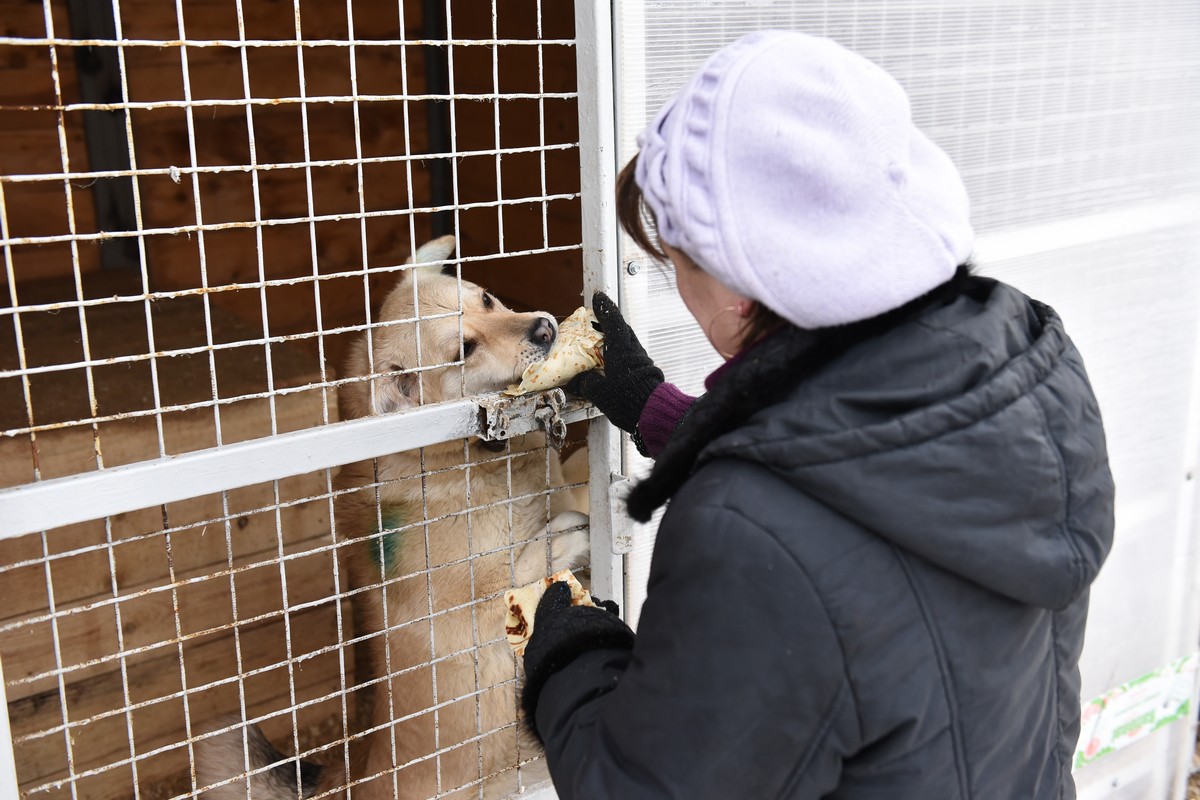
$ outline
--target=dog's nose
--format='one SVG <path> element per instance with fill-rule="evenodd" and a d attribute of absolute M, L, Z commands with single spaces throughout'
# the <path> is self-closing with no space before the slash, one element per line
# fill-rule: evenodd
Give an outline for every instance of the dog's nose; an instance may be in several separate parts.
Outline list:
<path fill-rule="evenodd" d="M 557 333 L 555 325 L 552 319 L 545 317 L 538 317 L 531 326 L 528 332 L 528 339 L 535 344 L 551 345 L 556 337 Z"/>

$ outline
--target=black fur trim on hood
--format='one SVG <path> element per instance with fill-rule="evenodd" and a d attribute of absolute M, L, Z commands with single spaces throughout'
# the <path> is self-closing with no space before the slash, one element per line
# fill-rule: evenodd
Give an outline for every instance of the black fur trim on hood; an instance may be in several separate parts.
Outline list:
<path fill-rule="evenodd" d="M 729 368 L 712 390 L 698 398 L 681 420 L 648 476 L 631 489 L 627 499 L 628 512 L 633 519 L 644 522 L 677 491 L 694 470 L 698 456 L 707 444 L 719 436 L 733 430 L 757 411 L 783 401 L 797 384 L 813 375 L 854 346 L 885 333 L 930 308 L 953 300 L 977 282 L 969 263 L 959 266 L 954 277 L 913 301 L 876 317 L 842 326 L 811 330 L 788 326 L 770 335 Z"/>

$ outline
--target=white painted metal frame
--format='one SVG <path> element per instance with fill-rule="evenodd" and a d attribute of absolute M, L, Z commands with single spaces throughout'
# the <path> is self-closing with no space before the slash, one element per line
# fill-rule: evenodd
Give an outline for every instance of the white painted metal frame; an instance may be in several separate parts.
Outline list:
<path fill-rule="evenodd" d="M 11 538 L 88 520 L 336 467 L 342 464 L 483 434 L 480 407 L 470 399 L 446 404 L 426 406 L 399 413 L 343 422 L 184 454 L 35 483 L 0 491 L 0 539 Z M 567 423 L 595 417 L 595 408 L 577 403 L 562 416 Z"/>
<path fill-rule="evenodd" d="M 575 0 L 580 128 L 580 158 L 583 216 L 584 292 L 589 305 L 592 293 L 599 290 L 615 297 L 619 280 L 615 205 L 616 154 L 612 22 L 612 4 L 607 0 Z M 612 496 L 613 481 L 621 475 L 620 434 L 607 420 L 598 419 L 589 427 L 589 448 L 593 591 L 600 597 L 625 599 L 623 543 L 612 534 L 624 526 L 626 517 L 619 499 Z"/>
<path fill-rule="evenodd" d="M 975 258 L 984 264 L 1026 257 L 1051 250 L 1067 248 L 1188 225 L 1200 219 L 1200 201 L 1175 198 L 1125 211 L 1100 213 L 979 235 L 976 243 Z"/>

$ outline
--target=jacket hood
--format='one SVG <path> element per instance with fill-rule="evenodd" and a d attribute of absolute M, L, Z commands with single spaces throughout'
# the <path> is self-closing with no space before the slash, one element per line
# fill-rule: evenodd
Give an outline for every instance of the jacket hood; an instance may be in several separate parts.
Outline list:
<path fill-rule="evenodd" d="M 738 428 L 709 442 L 695 464 L 718 458 L 733 458 L 762 464 L 806 494 L 903 549 L 956 574 L 1020 602 L 1052 609 L 1064 608 L 1091 585 L 1112 543 L 1113 491 L 1099 409 L 1079 355 L 1054 311 L 1008 286 L 990 282 L 991 292 L 965 294 L 850 350 L 795 387 L 785 401 L 759 410 Z"/>

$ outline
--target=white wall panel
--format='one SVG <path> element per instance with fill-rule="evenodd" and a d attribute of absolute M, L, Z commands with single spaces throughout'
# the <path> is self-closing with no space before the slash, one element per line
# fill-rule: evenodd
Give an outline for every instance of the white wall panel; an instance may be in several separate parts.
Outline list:
<path fill-rule="evenodd" d="M 618 106 L 622 162 L 634 154 L 636 133 L 712 51 L 748 32 L 764 28 L 789 28 L 832 37 L 886 67 L 909 90 L 916 120 L 956 161 L 971 193 L 981 271 L 1008 281 L 1058 308 L 1085 358 L 1104 412 L 1118 494 L 1116 546 L 1093 591 L 1091 622 L 1082 666 L 1084 701 L 1196 651 L 1199 629 L 1200 523 L 1195 488 L 1200 445 L 1200 54 L 1200 5 L 1191 0 L 1088 2 L 997 0 L 990 2 L 683 2 L 617 2 Z M 643 269 L 625 287 L 625 304 L 666 376 L 694 394 L 719 361 L 676 299 L 669 270 L 656 269 L 625 240 L 625 259 L 643 262 Z M 1077 772 L 1081 797 L 1181 798 L 1195 722 L 1174 724 Z M 654 525 L 644 528 L 627 570 L 633 600 L 646 582 Z"/>

